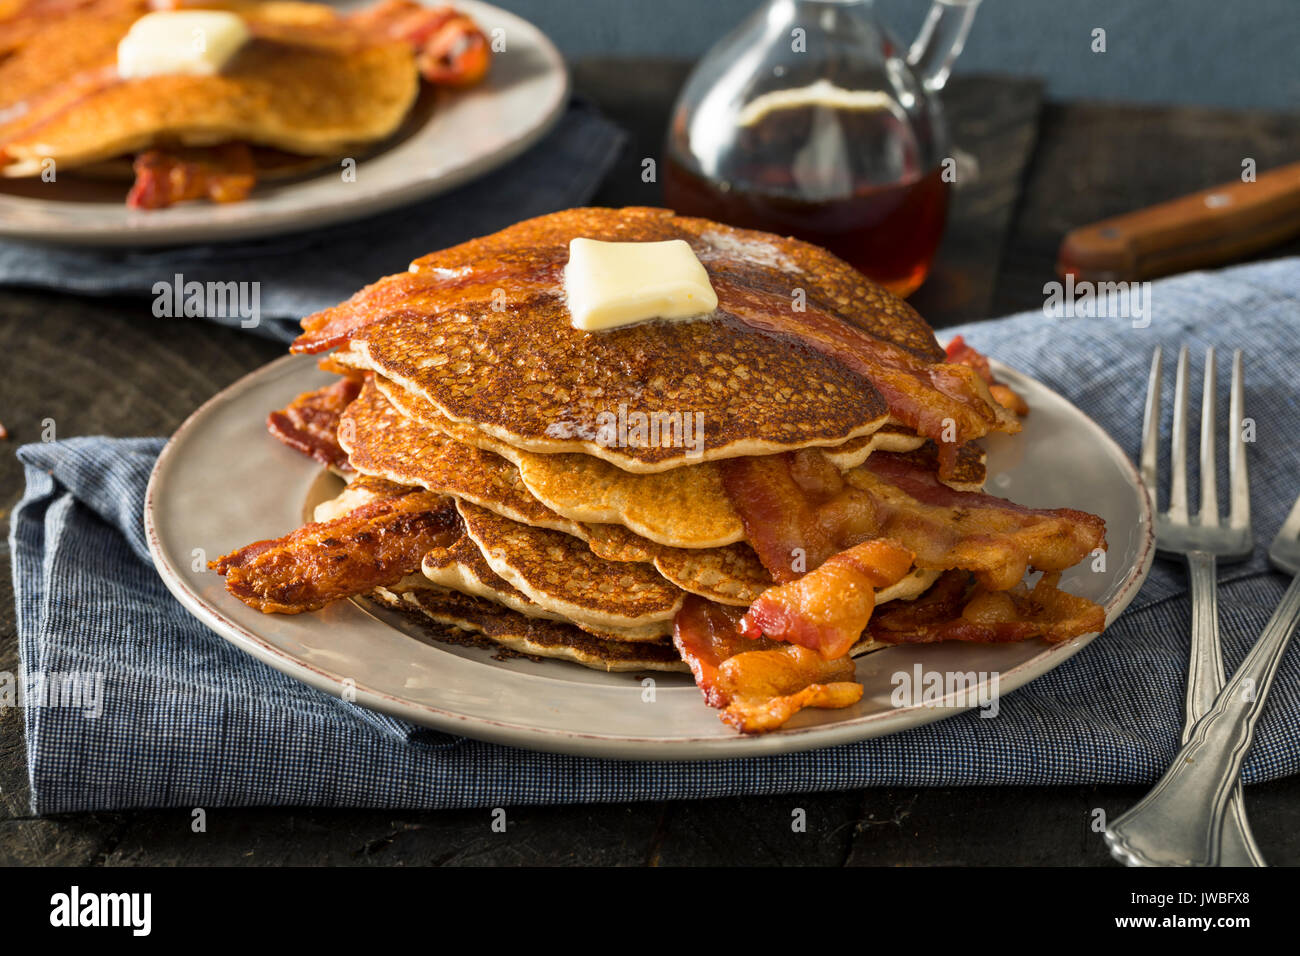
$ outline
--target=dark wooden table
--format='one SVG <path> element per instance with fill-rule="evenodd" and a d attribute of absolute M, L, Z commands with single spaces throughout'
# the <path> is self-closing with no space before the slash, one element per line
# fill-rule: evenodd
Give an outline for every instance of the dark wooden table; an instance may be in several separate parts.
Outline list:
<path fill-rule="evenodd" d="M 835 793 L 657 803 L 511 809 L 506 834 L 492 833 L 488 811 L 209 809 L 207 834 L 194 835 L 187 810 L 96 813 L 41 819 L 30 817 L 20 713 L 0 708 L 0 863 L 27 864 L 866 864 L 1105 864 L 1110 858 L 1089 825 L 1095 807 L 1117 814 L 1144 792 L 1134 787 L 885 788 Z M 1205 110 L 1042 102 L 1036 83 L 992 78 L 957 79 L 945 94 L 957 148 L 974 157 L 980 170 L 955 195 L 952 222 L 931 280 L 912 301 L 937 326 L 1041 306 L 1060 237 L 1071 227 L 1237 177 L 1243 157 L 1253 157 L 1261 170 L 1300 157 L 1300 117 Z M 101 433 L 120 436 L 169 433 L 207 396 L 281 353 L 278 345 L 199 321 L 159 322 L 142 301 L 104 300 L 7 290 L 0 293 L 0 419 L 13 434 L 0 461 L 0 519 L 7 515 L 23 489 L 12 447 L 38 438 L 43 419 L 53 419 L 60 437 Z M 658 185 L 641 181 L 641 158 L 657 156 L 670 105 L 687 69 L 679 61 L 586 61 L 575 66 L 575 89 L 595 100 L 633 134 L 627 150 L 595 201 L 613 205 L 659 202 Z M 1247 799 L 1253 827 L 1270 863 L 1300 864 L 1300 777 L 1248 788 Z M 0 671 L 18 672 L 12 595 L 6 586 L 0 596 Z M 791 810 L 807 810 L 807 832 L 791 832 Z M 1300 253 L 1299 242 L 1269 255 Z"/>

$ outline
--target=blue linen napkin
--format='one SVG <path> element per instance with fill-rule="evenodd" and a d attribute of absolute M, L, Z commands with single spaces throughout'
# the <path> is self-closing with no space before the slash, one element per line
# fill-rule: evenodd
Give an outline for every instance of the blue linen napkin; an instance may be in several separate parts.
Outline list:
<path fill-rule="evenodd" d="M 25 718 L 33 809 L 35 813 L 151 806 L 284 805 L 448 807 L 680 798 L 815 791 L 870 786 L 1133 783 L 1154 781 L 1176 752 L 1181 727 L 1190 616 L 1183 569 L 1158 559 L 1142 592 L 1107 634 L 1052 672 L 1003 698 L 995 721 L 968 712 L 908 732 L 810 753 L 703 763 L 661 764 L 596 760 L 521 751 L 416 728 L 310 689 L 243 654 L 191 618 L 166 590 L 150 564 L 140 522 L 144 487 L 162 440 L 79 438 L 20 448 L 28 485 L 11 527 L 22 667 L 30 673 L 102 672 L 102 715 L 89 718 L 73 708 L 27 708 Z M 1037 312 L 960 328 L 972 344 L 1037 377 L 1094 416 L 1125 448 L 1136 448 L 1150 348 L 1188 344 L 1198 358 L 1208 344 L 1247 352 L 1247 410 L 1258 426 L 1251 456 L 1254 516 L 1262 542 L 1272 535 L 1300 487 L 1295 344 L 1300 288 L 1300 260 L 1291 259 L 1175 278 L 1154 285 L 1149 328 L 1112 318 L 1049 319 Z M 1300 649 L 1290 649 L 1274 686 L 1243 773 L 1248 784 L 1300 771 Z M 1227 667 L 1235 669 L 1283 593 L 1285 578 L 1268 569 L 1262 544 L 1251 561 L 1224 569 L 1219 603 Z"/>
<path fill-rule="evenodd" d="M 494 172 L 446 194 L 389 213 L 319 229 L 249 241 L 144 250 L 59 247 L 0 240 L 0 286 L 36 287 L 88 295 L 135 295 L 153 297 L 156 282 L 174 283 L 179 274 L 185 283 L 258 283 L 258 314 L 255 325 L 238 314 L 207 314 L 199 316 L 225 325 L 242 326 L 262 335 L 287 342 L 299 334 L 298 319 L 344 300 L 379 277 L 404 271 L 413 259 L 528 218 L 587 203 L 605 177 L 623 145 L 626 135 L 586 100 L 574 98 L 554 129 L 535 146 Z"/>

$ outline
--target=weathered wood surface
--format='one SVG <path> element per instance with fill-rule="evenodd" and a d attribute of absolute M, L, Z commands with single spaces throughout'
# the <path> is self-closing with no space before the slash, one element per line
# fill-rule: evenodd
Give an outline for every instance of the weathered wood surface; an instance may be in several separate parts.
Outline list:
<path fill-rule="evenodd" d="M 1101 864 L 1110 858 L 1089 823 L 1096 807 L 1114 815 L 1139 798 L 1142 787 L 902 789 L 669 803 L 509 809 L 505 834 L 492 832 L 488 811 L 209 810 L 207 834 L 192 834 L 188 812 L 171 810 L 83 814 L 40 820 L 29 817 L 20 713 L 0 708 L 0 864 L 471 864 L 889 864 Z M 1039 126 L 1037 86 L 978 77 L 954 82 L 948 95 L 955 145 L 978 158 L 982 179 L 959 192 L 934 279 L 914 300 L 937 325 L 1040 305 L 1060 238 L 1067 228 L 1233 176 L 1242 156 L 1256 156 L 1261 169 L 1300 155 L 1300 124 L 1292 118 L 1219 112 L 1082 105 L 1048 105 Z M 0 293 L 0 416 L 13 435 L 0 452 L 0 517 L 6 515 L 21 494 L 21 474 L 11 449 L 36 438 L 42 419 L 53 418 L 60 436 L 166 434 L 213 392 L 281 353 L 274 344 L 198 321 L 158 322 L 141 301 L 97 300 L 8 290 Z M 632 144 L 597 199 L 598 203 L 659 203 L 657 185 L 640 182 L 640 158 L 656 155 L 671 101 L 686 71 L 680 62 L 579 63 L 576 85 L 634 133 Z M 1247 789 L 1253 828 L 1271 863 L 1300 863 L 1300 777 Z M 0 586 L 0 670 L 17 672 L 12 594 Z M 806 832 L 791 827 L 796 809 L 806 811 Z M 10 579 L 6 553 L 0 575 Z"/>

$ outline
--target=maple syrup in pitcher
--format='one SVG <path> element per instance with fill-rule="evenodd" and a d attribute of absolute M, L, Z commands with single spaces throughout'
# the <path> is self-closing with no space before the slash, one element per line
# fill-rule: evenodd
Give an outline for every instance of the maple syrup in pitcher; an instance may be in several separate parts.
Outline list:
<path fill-rule="evenodd" d="M 948 185 L 940 166 L 911 179 L 883 184 L 852 182 L 839 195 L 808 198 L 801 190 L 789 166 L 756 164 L 742 182 L 714 181 L 690 169 L 671 153 L 666 160 L 662 182 L 667 206 L 682 214 L 702 217 L 740 227 L 793 236 L 829 250 L 890 291 L 904 297 L 916 290 L 926 277 L 942 237 L 948 206 Z"/>
<path fill-rule="evenodd" d="M 799 238 L 826 248 L 896 294 L 907 296 L 923 283 L 941 239 L 946 219 L 951 160 L 941 107 L 935 94 L 943 85 L 968 33 L 978 0 L 937 0 L 906 58 L 876 18 L 871 0 L 770 0 L 700 60 L 679 97 L 669 128 L 662 173 L 666 205 L 679 213 Z"/>

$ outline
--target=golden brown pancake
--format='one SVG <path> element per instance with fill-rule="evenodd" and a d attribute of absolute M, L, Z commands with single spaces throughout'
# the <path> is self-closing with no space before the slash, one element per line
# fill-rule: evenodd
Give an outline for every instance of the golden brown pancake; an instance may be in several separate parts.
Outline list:
<path fill-rule="evenodd" d="M 651 322 L 593 333 L 573 328 L 565 305 L 562 274 L 571 237 L 619 241 L 689 241 L 713 281 L 781 297 L 797 310 L 801 296 L 930 361 L 943 361 L 932 331 L 908 306 L 869 283 L 847 264 L 816 248 L 654 209 L 573 209 L 519 224 L 499 233 L 415 261 L 410 272 L 383 279 L 340 306 L 304 320 L 306 331 L 296 348 L 315 349 L 346 341 L 335 360 L 349 367 L 376 371 L 435 406 L 439 413 L 522 450 L 544 453 L 583 452 L 639 473 L 660 471 L 699 461 L 837 444 L 874 432 L 887 421 L 885 402 L 872 386 L 835 359 L 789 339 L 753 330 L 724 310 L 703 321 Z M 703 416 L 700 454 L 683 439 L 656 442 L 629 429 L 612 444 L 600 435 L 604 415 Z"/>
<path fill-rule="evenodd" d="M 304 516 L 305 521 L 326 522 L 342 516 L 368 503 L 385 498 L 395 497 L 407 487 L 383 479 L 365 475 L 354 475 L 337 496 L 317 504 L 309 515 Z"/>
<path fill-rule="evenodd" d="M 349 454 L 349 461 L 360 474 L 449 494 L 520 523 L 564 532 L 585 540 L 596 555 L 609 561 L 653 563 L 663 576 L 684 589 L 726 603 L 745 603 L 773 581 L 747 545 L 687 550 L 662 546 L 618 525 L 580 523 L 563 518 L 535 499 L 521 484 L 517 467 L 498 455 L 457 442 L 438 432 L 403 417 L 370 382 L 343 414 L 339 433 L 340 443 Z M 484 596 L 483 588 L 499 590 L 498 583 L 515 590 L 484 565 L 487 575 L 479 574 L 450 552 L 425 565 L 425 574 L 436 583 Z M 668 475 L 632 476 L 602 462 L 601 466 L 635 481 L 664 478 Z M 530 613 L 508 593 L 502 602 L 525 614 Z"/>
<path fill-rule="evenodd" d="M 498 454 L 462 444 L 401 414 L 370 381 L 344 414 L 339 436 L 353 466 L 360 473 L 449 494 L 520 523 L 563 532 L 583 539 L 596 556 L 610 561 L 651 563 L 664 578 L 686 591 L 726 604 L 747 605 L 774 583 L 754 553 L 744 542 L 701 548 L 673 547 L 643 536 L 621 524 L 609 522 L 577 522 L 561 516 L 537 500 L 520 482 L 520 470 Z M 596 472 L 621 480 L 632 503 L 652 516 L 657 502 L 667 513 L 679 515 L 679 537 L 687 533 L 695 504 L 699 502 L 706 514 L 713 505 L 734 514 L 721 488 L 703 490 L 684 478 L 694 471 L 716 476 L 716 467 L 708 463 L 651 475 L 632 475 L 584 455 L 543 456 L 517 452 L 507 446 L 501 449 L 519 462 L 573 460 L 582 475 L 591 464 Z M 467 573 L 461 562 L 444 560 L 435 565 L 440 573 L 426 573 L 435 583 L 457 588 L 457 578 Z M 958 478 L 982 482 L 982 469 L 971 452 L 961 457 Z M 882 600 L 914 596 L 919 578 L 905 583 Z M 850 458 L 859 461 L 874 443 L 875 435 Z M 582 481 L 572 483 L 574 498 L 581 503 Z M 913 445 L 915 436 L 897 436 L 905 448 Z M 484 597 L 482 580 L 467 590 Z M 687 491 L 673 496 L 668 493 L 674 486 Z M 597 481 L 587 480 L 587 487 L 600 487 Z M 638 489 L 644 493 L 639 502 L 633 492 Z M 501 602 L 528 613 L 506 599 Z"/>
<path fill-rule="evenodd" d="M 324 6 L 295 3 L 198 3 L 191 7 L 232 9 L 248 20 L 255 35 L 216 76 L 158 76 L 124 81 L 115 74 L 116 45 L 135 19 L 150 11 L 147 1 L 100 0 L 89 7 L 50 15 L 0 63 L 0 170 L 9 177 L 39 174 L 44 159 L 53 159 L 62 170 L 159 145 L 207 145 L 235 140 L 300 154 L 335 156 L 394 133 L 416 99 L 420 82 L 410 44 L 362 37 Z"/>
<path fill-rule="evenodd" d="M 494 602 L 526 616 L 567 622 L 603 640 L 625 642 L 636 642 L 661 639 L 664 635 L 662 626 L 655 624 L 626 628 L 596 627 L 579 620 L 568 620 L 561 615 L 543 608 L 493 571 L 484 558 L 481 551 L 467 535 L 463 535 L 449 546 L 436 548 L 425 554 L 421 566 L 422 576 L 434 584 Z"/>
<path fill-rule="evenodd" d="M 353 468 L 363 474 L 379 476 L 404 485 L 417 485 L 467 500 L 522 523 L 579 535 L 578 524 L 559 515 L 537 500 L 524 485 L 514 464 L 492 452 L 458 442 L 436 430 L 404 417 L 370 381 L 342 415 L 338 436 Z"/>
<path fill-rule="evenodd" d="M 625 471 L 593 456 L 578 453 L 538 454 L 519 450 L 471 426 L 456 423 L 438 414 L 434 407 L 383 379 L 377 379 L 377 387 L 409 420 L 446 433 L 463 446 L 472 445 L 510 463 L 529 494 L 559 521 L 621 524 L 652 541 L 676 547 L 702 548 L 717 547 L 741 541 L 744 533 L 738 514 L 727 499 L 716 466 L 706 462 L 658 473 L 640 474 Z M 519 518 L 530 523 L 579 533 L 556 524 Z"/>
<path fill-rule="evenodd" d="M 494 603 L 450 590 L 429 586 L 406 589 L 399 593 L 386 589 L 376 589 L 372 596 L 384 605 L 418 614 L 425 622 L 443 626 L 430 632 L 435 639 L 460 643 L 464 639 L 441 628 L 451 628 L 481 636 L 492 643 L 526 656 L 564 660 L 598 670 L 613 672 L 636 671 L 688 671 L 687 667 L 670 641 L 630 643 L 602 640 L 566 623 L 528 617 Z"/>
<path fill-rule="evenodd" d="M 478 447 L 512 462 L 529 494 L 547 509 L 529 518 L 517 502 L 510 510 L 493 506 L 472 494 L 460 495 L 517 520 L 580 535 L 571 522 L 620 524 L 655 543 L 678 548 L 716 548 L 743 541 L 744 531 L 739 515 L 725 494 L 716 464 L 707 461 L 666 471 L 641 474 L 625 471 L 594 456 L 573 453 L 541 454 L 523 451 L 491 437 L 474 426 L 451 422 L 426 402 L 381 377 L 376 377 L 375 386 L 412 425 L 403 427 L 403 441 L 424 447 L 430 440 L 414 427 L 415 422 L 446 434 L 460 444 Z M 875 434 L 826 449 L 828 456 L 842 471 L 861 464 L 873 450 L 910 451 L 922 445 L 922 439 L 890 424 Z M 402 453 L 397 439 L 388 443 L 395 451 L 385 457 L 389 471 L 377 471 L 393 477 L 403 466 L 409 482 L 456 495 L 457 490 L 420 480 L 420 463 L 394 464 Z M 371 397 L 356 407 L 355 443 L 359 448 L 372 444 L 367 435 L 368 423 L 381 415 Z M 379 456 L 373 453 L 352 462 L 361 472 L 379 468 Z M 439 476 L 456 469 L 428 464 Z"/>
<path fill-rule="evenodd" d="M 469 536 L 476 543 L 491 569 L 542 607 L 571 620 L 580 620 L 594 627 L 628 629 L 646 625 L 661 625 L 663 635 L 671 632 L 672 617 L 680 607 L 685 593 L 661 577 L 652 566 L 633 562 L 612 562 L 596 556 L 582 540 L 562 533 L 518 523 L 457 498 L 457 505 Z"/>
<path fill-rule="evenodd" d="M 376 588 L 371 597 L 390 608 L 417 613 L 424 622 L 443 626 L 429 632 L 434 639 L 451 643 L 478 643 L 465 640 L 458 632 L 467 632 L 517 653 L 533 657 L 563 660 L 606 672 L 652 671 L 689 672 L 688 668 L 670 641 L 630 643 L 602 640 L 564 623 L 528 617 L 491 602 L 443 588 L 410 586 L 400 589 Z M 855 657 L 889 646 L 867 638 L 857 643 L 849 653 Z"/>
<path fill-rule="evenodd" d="M 891 422 L 883 426 L 869 437 L 851 440 L 843 445 L 824 447 L 821 452 L 842 471 L 858 466 L 874 451 L 903 452 L 914 450 L 924 444 L 924 439 L 904 427 Z"/>

